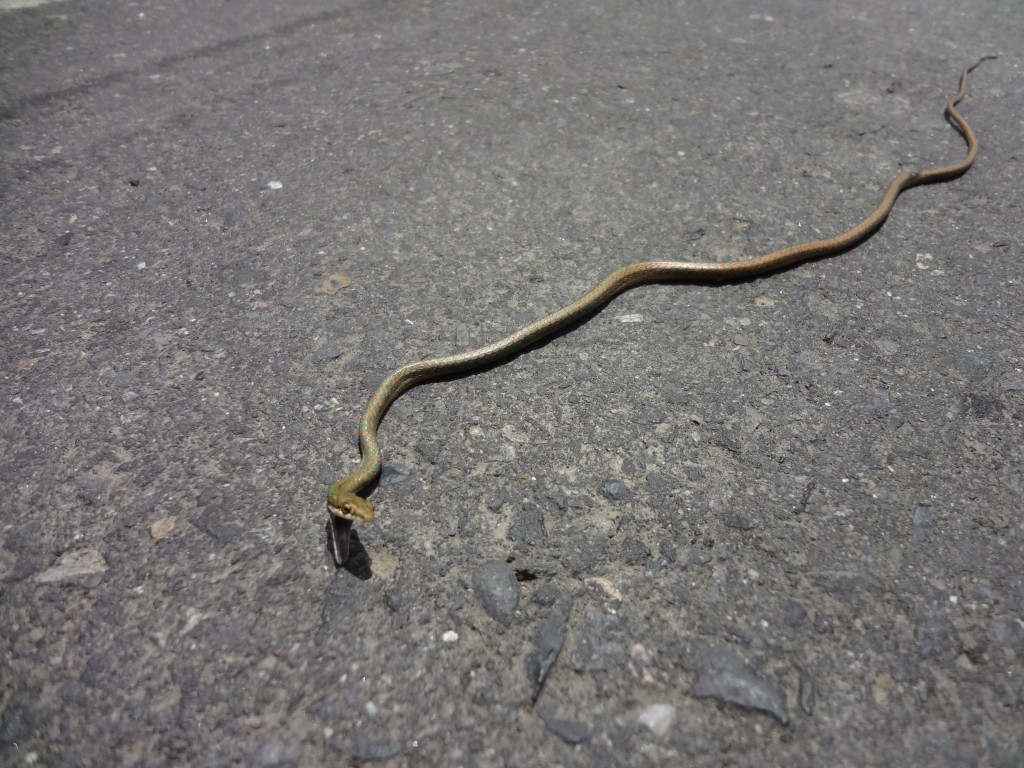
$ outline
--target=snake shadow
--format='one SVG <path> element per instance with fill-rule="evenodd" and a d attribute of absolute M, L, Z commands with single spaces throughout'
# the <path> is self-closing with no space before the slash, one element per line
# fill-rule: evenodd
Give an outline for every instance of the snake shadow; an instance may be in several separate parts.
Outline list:
<path fill-rule="evenodd" d="M 356 527 L 352 526 L 349 536 L 349 554 L 345 563 L 340 566 L 335 565 L 336 572 L 342 570 L 363 581 L 368 580 L 373 577 L 372 568 L 372 559 L 367 550 L 360 540 Z M 334 562 L 332 554 L 332 538 L 331 521 L 327 520 L 324 530 L 324 542 L 330 561 Z M 367 495 L 378 486 L 376 479 L 368 488 Z"/>

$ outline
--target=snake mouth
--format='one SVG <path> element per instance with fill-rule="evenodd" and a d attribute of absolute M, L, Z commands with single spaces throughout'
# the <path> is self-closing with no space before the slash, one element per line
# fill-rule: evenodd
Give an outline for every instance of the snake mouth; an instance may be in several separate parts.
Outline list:
<path fill-rule="evenodd" d="M 330 550 L 337 566 L 342 567 L 349 558 L 351 531 L 354 522 L 368 522 L 374 519 L 374 504 L 342 486 L 340 480 L 328 490 L 327 502 L 330 524 Z"/>
<path fill-rule="evenodd" d="M 332 514 L 329 519 L 330 536 L 329 540 L 331 553 L 338 568 L 344 566 L 349 557 L 352 521 Z"/>

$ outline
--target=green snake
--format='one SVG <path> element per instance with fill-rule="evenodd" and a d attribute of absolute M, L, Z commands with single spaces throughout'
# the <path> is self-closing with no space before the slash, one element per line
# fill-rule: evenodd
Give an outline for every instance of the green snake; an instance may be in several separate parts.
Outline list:
<path fill-rule="evenodd" d="M 336 564 L 341 567 L 348 559 L 351 527 L 354 522 L 367 522 L 374 519 L 374 505 L 359 494 L 380 474 L 382 458 L 376 431 L 388 407 L 411 387 L 433 380 L 478 369 L 505 359 L 595 312 L 624 291 L 643 284 L 681 280 L 711 282 L 731 281 L 768 273 L 802 261 L 841 253 L 860 243 L 883 224 L 900 194 L 911 187 L 950 180 L 963 175 L 972 165 L 979 149 L 973 130 L 955 108 L 966 94 L 969 73 L 986 59 L 996 57 L 986 56 L 962 73 L 958 92 L 946 102 L 945 114 L 961 134 L 967 145 L 967 155 L 962 161 L 943 167 L 897 175 L 887 186 L 877 207 L 855 226 L 831 238 L 790 246 L 762 256 L 722 263 L 678 262 L 638 262 L 623 267 L 611 273 L 580 299 L 492 344 L 470 351 L 408 364 L 391 373 L 379 386 L 367 405 L 359 424 L 360 465 L 355 471 L 332 484 L 328 490 L 327 506 L 330 517 L 331 548 Z"/>

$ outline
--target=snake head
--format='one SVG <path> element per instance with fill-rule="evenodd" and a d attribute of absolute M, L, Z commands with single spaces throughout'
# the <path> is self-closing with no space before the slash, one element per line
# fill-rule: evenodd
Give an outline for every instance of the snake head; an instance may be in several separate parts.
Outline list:
<path fill-rule="evenodd" d="M 374 505 L 370 502 L 344 487 L 341 481 L 333 484 L 328 490 L 327 501 L 328 512 L 333 516 L 353 522 L 368 522 L 374 520 Z"/>
<path fill-rule="evenodd" d="M 327 505 L 330 516 L 330 548 L 337 566 L 342 567 L 348 559 L 349 555 L 351 529 L 354 522 L 368 522 L 374 519 L 374 504 L 349 490 L 339 480 L 328 489 Z"/>

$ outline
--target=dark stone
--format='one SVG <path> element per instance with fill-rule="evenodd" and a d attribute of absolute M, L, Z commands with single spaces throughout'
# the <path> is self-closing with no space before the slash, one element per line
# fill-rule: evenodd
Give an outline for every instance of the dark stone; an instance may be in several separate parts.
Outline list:
<path fill-rule="evenodd" d="M 340 358 L 348 351 L 349 347 L 347 343 L 336 340 L 331 340 L 320 346 L 313 355 L 314 361 L 318 363 L 325 363 Z"/>
<path fill-rule="evenodd" d="M 372 761 L 389 759 L 397 755 L 400 750 L 399 745 L 389 740 L 376 740 L 364 731 L 358 730 L 352 735 L 351 748 L 351 758 L 355 760 Z"/>
<path fill-rule="evenodd" d="M 815 692 L 813 680 L 809 672 L 805 669 L 801 668 L 799 674 L 799 693 L 798 695 L 799 705 L 803 712 L 809 716 L 812 715 L 815 703 Z"/>
<path fill-rule="evenodd" d="M 639 565 L 649 560 L 651 555 L 651 550 L 645 543 L 635 538 L 629 537 L 624 540 L 622 546 L 622 554 L 624 562 L 629 565 Z"/>
<path fill-rule="evenodd" d="M 534 591 L 531 599 L 535 604 L 543 606 L 550 606 L 554 604 L 561 594 L 561 590 L 550 584 L 543 584 Z"/>
<path fill-rule="evenodd" d="M 737 512 L 730 511 L 723 514 L 720 517 L 724 525 L 734 529 L 746 531 L 754 528 L 754 522 L 747 516 Z"/>
<path fill-rule="evenodd" d="M 676 547 L 668 542 L 664 541 L 659 544 L 659 555 L 664 562 L 669 565 L 676 563 L 678 554 Z"/>
<path fill-rule="evenodd" d="M 47 557 L 41 553 L 35 552 L 27 552 L 20 556 L 10 574 L 11 581 L 20 581 L 34 574 L 43 570 L 47 563 Z"/>
<path fill-rule="evenodd" d="M 563 645 L 567 633 L 569 612 L 571 607 L 571 598 L 566 591 L 559 599 L 558 603 L 553 609 L 551 615 L 546 618 L 539 627 L 533 641 L 534 649 L 525 659 L 525 667 L 528 680 L 533 688 L 532 700 L 536 701 Z"/>
<path fill-rule="evenodd" d="M 532 546 L 546 539 L 547 535 L 543 512 L 536 506 L 529 504 L 524 505 L 509 528 L 507 538 L 522 546 Z"/>
<path fill-rule="evenodd" d="M 703 667 L 693 688 L 694 696 L 709 697 L 748 708 L 761 710 L 772 714 L 784 725 L 788 725 L 789 717 L 786 711 L 784 696 L 777 685 L 764 679 L 745 666 L 741 660 L 729 651 L 709 649 L 702 655 L 701 662 Z"/>
<path fill-rule="evenodd" d="M 562 555 L 562 564 L 575 576 L 592 572 L 598 562 L 605 547 L 607 538 L 600 542 L 596 538 L 586 537 L 581 537 L 576 546 Z"/>
<path fill-rule="evenodd" d="M 623 501 L 628 499 L 631 495 L 629 490 L 625 484 L 618 480 L 610 480 L 602 486 L 602 493 L 607 497 L 615 501 Z"/>
<path fill-rule="evenodd" d="M 38 542 L 42 527 L 42 524 L 37 520 L 33 520 L 10 533 L 9 533 L 4 542 L 4 547 L 9 550 L 14 552 L 18 552 L 29 547 L 33 543 Z"/>
<path fill-rule="evenodd" d="M 993 642 L 1000 646 L 1011 648 L 1019 655 L 1024 655 L 1024 632 L 1019 621 L 1014 617 L 1005 614 L 996 616 L 992 620 L 988 630 L 988 635 Z"/>
<path fill-rule="evenodd" d="M 203 507 L 210 503 L 217 495 L 218 492 L 216 487 L 210 486 L 202 490 L 197 499 L 197 505 Z"/>
<path fill-rule="evenodd" d="M 225 544 L 237 539 L 241 533 L 241 528 L 230 521 L 230 514 L 219 504 L 207 508 L 193 523 L 195 527 L 220 544 Z"/>
<path fill-rule="evenodd" d="M 784 604 L 782 620 L 788 626 L 794 627 L 802 624 L 806 621 L 808 614 L 803 605 L 798 602 L 790 600 Z"/>
<path fill-rule="evenodd" d="M 547 728 L 561 738 L 562 740 L 571 745 L 579 744 L 588 739 L 591 733 L 591 728 L 581 721 L 570 719 L 548 718 L 544 717 L 544 722 Z"/>
<path fill-rule="evenodd" d="M 381 488 L 400 484 L 405 482 L 410 478 L 411 474 L 406 466 L 397 463 L 386 465 L 381 472 L 379 482 Z"/>
<path fill-rule="evenodd" d="M 472 576 L 473 589 L 477 599 L 488 615 L 496 621 L 505 626 L 511 623 L 519 603 L 520 586 L 512 567 L 503 561 L 493 561 L 478 565 L 474 570 Z"/>
<path fill-rule="evenodd" d="M 622 629 L 622 619 L 618 616 L 610 615 L 600 611 L 592 610 L 587 612 L 583 624 L 578 633 L 574 633 L 578 638 L 575 647 L 570 655 L 570 663 L 573 669 L 580 671 L 606 670 L 614 667 L 626 653 L 626 641 Z"/>

